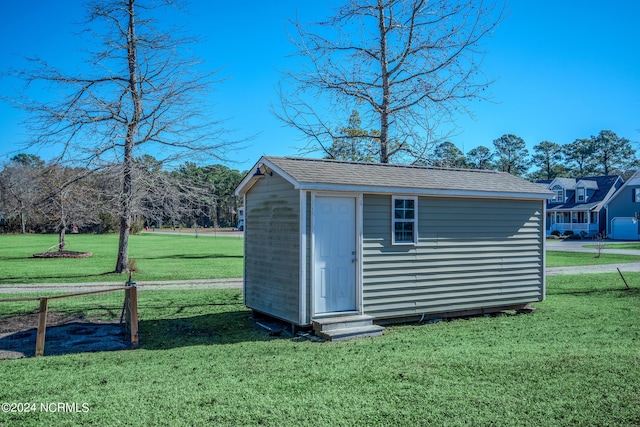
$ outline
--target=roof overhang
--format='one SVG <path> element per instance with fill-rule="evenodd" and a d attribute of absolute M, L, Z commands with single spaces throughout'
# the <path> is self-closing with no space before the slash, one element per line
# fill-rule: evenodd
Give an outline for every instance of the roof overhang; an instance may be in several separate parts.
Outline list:
<path fill-rule="evenodd" d="M 290 175 L 263 156 L 249 171 L 238 185 L 234 192 L 236 196 L 246 194 L 257 181 L 267 174 L 275 172 L 293 185 L 295 189 L 299 188 L 299 182 Z M 257 174 L 258 170 L 262 175 Z"/>
<path fill-rule="evenodd" d="M 369 194 L 385 194 L 431 196 L 464 197 L 533 200 L 551 200 L 556 194 L 541 187 L 539 192 L 506 192 L 461 190 L 415 187 L 389 186 L 363 185 L 356 185 L 299 181 L 265 157 L 263 156 L 246 175 L 235 190 L 235 195 L 242 195 L 247 193 L 255 183 L 266 175 L 272 173 L 276 173 L 293 185 L 296 190 L 309 191 L 346 192 Z M 259 169 L 260 174 L 256 173 Z"/>
<path fill-rule="evenodd" d="M 374 194 L 412 195 L 425 196 L 471 197 L 484 198 L 519 199 L 549 199 L 553 197 L 545 192 L 538 193 L 497 192 L 487 191 L 473 191 L 427 188 L 398 187 L 390 186 L 383 186 L 339 185 L 334 184 L 314 183 L 304 183 L 300 183 L 296 188 L 307 191 L 347 192 L 357 193 Z"/>

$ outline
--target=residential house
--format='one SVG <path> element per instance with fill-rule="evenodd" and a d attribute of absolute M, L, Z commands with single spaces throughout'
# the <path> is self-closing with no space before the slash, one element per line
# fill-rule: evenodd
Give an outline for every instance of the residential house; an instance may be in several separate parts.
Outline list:
<path fill-rule="evenodd" d="M 607 236 L 612 239 L 625 240 L 640 240 L 639 224 L 640 214 L 640 171 L 638 171 L 627 180 L 624 184 L 608 201 L 606 206 L 607 210 Z"/>
<path fill-rule="evenodd" d="M 585 236 L 594 236 L 600 233 L 606 233 L 607 223 L 606 210 L 605 205 L 623 184 L 623 179 L 617 175 L 612 176 L 606 176 L 575 178 L 563 178 L 559 177 L 552 180 L 538 181 L 537 183 L 553 192 L 553 197 L 546 203 L 546 225 L 547 235 L 556 230 L 563 234 L 570 231 L 576 234 L 581 234 Z"/>

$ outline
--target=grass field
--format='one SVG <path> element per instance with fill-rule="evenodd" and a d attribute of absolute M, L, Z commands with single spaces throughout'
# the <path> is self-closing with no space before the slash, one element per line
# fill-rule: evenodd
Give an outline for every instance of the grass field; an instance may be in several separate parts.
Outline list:
<path fill-rule="evenodd" d="M 68 235 L 66 249 L 74 251 L 86 251 L 94 253 L 91 257 L 76 259 L 41 259 L 31 257 L 35 253 L 40 253 L 57 243 L 57 235 L 0 235 L 0 284 L 25 283 L 56 283 L 126 281 L 126 276 L 112 273 L 115 267 L 117 255 L 118 235 Z M 192 235 L 166 235 L 146 233 L 130 236 L 129 247 L 129 257 L 135 259 L 139 271 L 134 274 L 134 280 L 147 281 L 241 277 L 243 269 L 243 239 L 224 237 L 203 236 L 196 238 Z"/>
<path fill-rule="evenodd" d="M 640 256 L 619 254 L 602 254 L 597 258 L 594 253 L 571 252 L 553 251 L 547 251 L 546 256 L 546 266 L 549 267 L 572 266 L 580 266 L 606 264 L 618 264 L 636 262 L 640 262 Z"/>
<path fill-rule="evenodd" d="M 629 426 L 640 424 L 640 274 L 628 274 L 632 290 L 625 290 L 615 274 L 549 277 L 547 301 L 536 304 L 538 311 L 530 315 L 464 319 L 430 324 L 407 324 L 387 328 L 382 337 L 337 343 L 319 343 L 288 337 L 271 337 L 250 320 L 238 290 L 182 291 L 144 291 L 140 293 L 141 349 L 0 361 L 0 402 L 37 402 L 36 413 L 0 413 L 0 425 L 42 426 L 101 425 L 220 425 L 224 426 L 251 425 L 291 426 L 344 425 L 395 426 L 418 425 L 460 425 Z M 41 413 L 39 404 L 52 402 L 86 403 L 87 413 Z"/>
<path fill-rule="evenodd" d="M 607 249 L 623 249 L 640 250 L 640 243 L 636 242 L 628 242 L 624 243 L 607 243 L 603 246 Z M 595 245 L 585 245 L 585 247 L 595 247 Z"/>
<path fill-rule="evenodd" d="M 111 273 L 115 267 L 118 235 L 68 235 L 67 240 L 67 249 L 77 251 L 89 251 L 93 253 L 93 257 L 77 259 L 38 259 L 31 256 L 57 244 L 57 235 L 0 235 L 0 284 L 29 283 L 65 283 L 126 281 L 126 276 Z M 134 258 L 139 269 L 134 275 L 134 280 L 144 281 L 163 280 L 175 280 L 242 277 L 243 271 L 243 240 L 239 238 L 184 235 L 143 234 L 130 236 L 130 258 Z M 640 261 L 639 256 L 604 254 L 597 258 L 593 254 L 547 251 L 547 267 L 635 262 Z"/>
<path fill-rule="evenodd" d="M 617 274 L 548 277 L 546 298 L 533 314 L 481 317 L 426 324 L 410 324 L 388 327 L 382 337 L 334 343 L 319 343 L 289 336 L 273 337 L 250 320 L 250 313 L 243 305 L 240 290 L 140 291 L 139 299 L 141 349 L 135 350 L 75 354 L 0 361 L 0 403 L 35 403 L 36 412 L 0 412 L 0 425 L 41 426 L 110 425 L 159 425 L 176 426 L 209 425 L 331 426 L 338 425 L 396 426 L 417 425 L 640 426 L 640 273 L 627 273 L 626 278 L 631 288 L 627 290 Z M 241 275 L 242 239 L 150 235 L 132 236 L 130 256 L 139 258 L 137 280 L 208 277 L 225 272 L 232 278 Z M 31 260 L 30 255 L 55 244 L 55 236 L 0 236 L 0 277 L 7 275 L 15 282 L 99 281 L 100 274 L 113 268 L 118 236 L 70 236 L 69 250 L 93 251 L 94 257 L 77 260 Z M 73 298 L 56 301 L 55 309 L 65 313 L 91 314 L 90 308 Z M 32 303 L 0 303 L 0 319 L 34 309 Z M 565 264 L 583 256 L 601 262 L 590 254 L 567 255 L 551 252 L 546 260 Z M 58 402 L 74 404 L 81 412 L 44 412 L 39 404 L 55 409 Z M 114 296 L 99 294 L 94 301 Z"/>

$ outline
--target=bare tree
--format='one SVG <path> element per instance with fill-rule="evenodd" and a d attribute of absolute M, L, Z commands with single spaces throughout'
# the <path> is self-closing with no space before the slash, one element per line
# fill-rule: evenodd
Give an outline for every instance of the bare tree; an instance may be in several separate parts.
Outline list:
<path fill-rule="evenodd" d="M 187 45 L 197 40 L 178 36 L 181 29 L 160 27 L 156 21 L 158 11 L 179 6 L 172 0 L 94 0 L 88 6 L 87 34 L 91 40 L 98 40 L 98 49 L 89 55 L 86 66 L 75 74 L 63 72 L 38 58 L 30 59 L 31 69 L 15 72 L 30 86 L 42 84 L 59 89 L 64 96 L 50 101 L 29 100 L 27 89 L 21 93 L 21 107 L 32 114 L 29 124 L 38 144 L 61 145 L 60 160 L 72 160 L 91 168 L 114 168 L 120 175 L 121 187 L 118 216 L 120 237 L 115 273 L 128 271 L 128 241 L 135 204 L 136 176 L 134 172 L 135 157 L 145 152 L 162 153 L 164 162 L 189 154 L 219 159 L 231 144 L 217 122 L 210 121 L 211 112 L 207 107 L 206 96 L 216 74 L 212 71 L 198 71 L 203 68 L 198 60 L 187 55 Z"/>
<path fill-rule="evenodd" d="M 39 176 L 44 163 L 38 156 L 20 154 L 14 157 L 5 165 L 0 173 L 0 207 L 4 212 L 5 216 L 10 219 L 18 216 L 20 225 L 20 233 L 25 234 L 27 230 L 27 220 L 32 219 L 35 215 L 35 206 L 40 194 L 39 183 Z"/>
<path fill-rule="evenodd" d="M 362 129 L 374 129 L 378 147 L 377 155 L 381 163 L 389 163 L 395 155 L 405 154 L 413 158 L 423 158 L 430 144 L 437 139 L 438 126 L 450 122 L 458 112 L 466 110 L 466 101 L 482 97 L 482 92 L 489 83 L 480 74 L 480 65 L 483 54 L 479 49 L 482 41 L 491 33 L 502 18 L 502 8 L 495 3 L 475 0 L 348 0 L 331 18 L 307 28 L 297 21 L 292 23 L 297 31 L 293 41 L 300 55 L 306 60 L 304 69 L 286 73 L 281 98 L 281 107 L 275 114 L 286 123 L 300 130 L 308 140 L 307 149 L 319 149 L 328 153 L 332 142 L 346 136 L 339 133 L 351 113 L 356 110 L 361 112 Z M 285 90 L 289 86 L 294 88 L 289 93 Z"/>
<path fill-rule="evenodd" d="M 64 251 L 66 243 L 66 233 L 70 228 L 95 224 L 99 222 L 99 213 L 98 206 L 100 197 L 90 179 L 92 171 L 84 168 L 76 168 L 64 167 L 54 163 L 43 168 L 39 178 L 40 192 L 40 198 L 37 202 L 35 207 L 40 216 L 41 224 L 48 228 L 57 231 L 59 238 L 58 245 L 58 251 Z"/>

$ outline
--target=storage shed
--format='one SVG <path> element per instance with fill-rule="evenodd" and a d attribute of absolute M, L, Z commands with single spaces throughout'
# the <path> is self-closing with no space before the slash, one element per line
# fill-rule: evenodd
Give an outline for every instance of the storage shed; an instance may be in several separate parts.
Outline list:
<path fill-rule="evenodd" d="M 529 303 L 544 300 L 545 294 L 545 201 L 554 194 L 535 184 L 505 173 L 480 170 L 465 170 L 282 157 L 262 157 L 237 187 L 236 194 L 244 196 L 245 230 L 244 302 L 248 308 L 300 326 L 322 323 L 322 319 L 370 319 L 376 323 L 524 308 Z"/>

